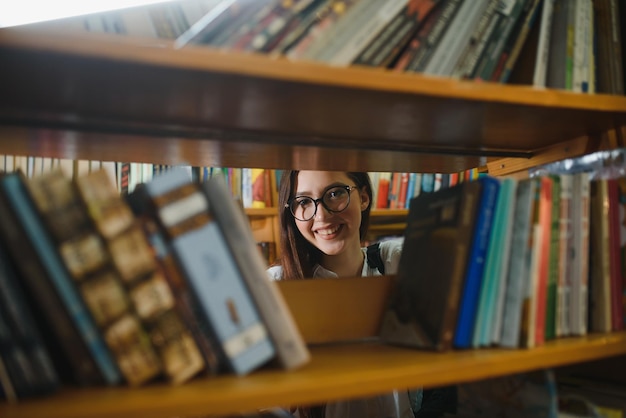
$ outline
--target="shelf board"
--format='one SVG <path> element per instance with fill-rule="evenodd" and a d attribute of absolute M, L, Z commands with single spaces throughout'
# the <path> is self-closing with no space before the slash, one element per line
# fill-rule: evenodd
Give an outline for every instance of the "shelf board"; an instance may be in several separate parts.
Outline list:
<path fill-rule="evenodd" d="M 518 86 L 468 82 L 368 68 L 336 68 L 318 63 L 296 62 L 252 54 L 228 53 L 196 45 L 176 50 L 168 42 L 130 40 L 121 36 L 84 33 L 79 36 L 19 27 L 0 29 L 0 52 L 4 59 L 0 71 L 0 144 L 4 153 L 115 160 L 123 158 L 144 162 L 250 167 L 377 171 L 453 172 L 484 165 L 486 156 L 529 158 L 534 151 L 556 143 L 588 135 L 596 135 L 626 124 L 626 97 L 603 95 L 588 95 Z"/>
<path fill-rule="evenodd" d="M 149 416 L 153 418 L 170 418 L 174 416 L 203 416 L 209 414 L 224 414 L 277 405 L 302 404 L 382 393 L 390 390 L 422 386 L 429 387 L 463 382 L 626 354 L 626 332 L 561 339 L 549 342 L 544 346 L 528 350 L 492 349 L 435 353 L 382 345 L 375 343 L 341 344 L 313 347 L 313 362 L 300 370 L 292 372 L 270 369 L 258 371 L 246 377 L 222 376 L 215 378 L 200 378 L 178 387 L 156 384 L 141 388 L 65 389 L 58 395 L 45 399 L 26 402 L 14 405 L 0 403 L 0 415 L 4 418 L 22 418 L 40 416 L 51 418 L 89 418 Z"/>

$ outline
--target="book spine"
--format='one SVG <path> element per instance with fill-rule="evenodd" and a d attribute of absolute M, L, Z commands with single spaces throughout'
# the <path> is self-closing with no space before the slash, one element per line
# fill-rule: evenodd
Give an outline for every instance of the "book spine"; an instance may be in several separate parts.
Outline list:
<path fill-rule="evenodd" d="M 211 324 L 213 337 L 218 341 L 222 357 L 226 359 L 231 370 L 240 375 L 246 374 L 259 367 L 275 355 L 275 349 L 267 334 L 267 330 L 241 277 L 231 253 L 224 242 L 218 225 L 210 214 L 208 201 L 197 186 L 189 182 L 188 176 L 178 170 L 173 170 L 147 184 L 148 192 L 156 203 L 159 222 L 169 236 L 169 244 L 181 270 L 198 301 L 205 319 Z M 206 245 L 207 241 L 214 245 Z"/>
<path fill-rule="evenodd" d="M 570 263 L 572 267 L 572 276 L 570 310 L 570 323 L 571 333 L 575 335 L 586 335 L 588 327 L 588 293 L 589 259 L 590 219 L 590 185 L 588 173 L 579 173 L 574 175 L 572 208 L 573 236 L 573 250 L 571 254 Z"/>
<path fill-rule="evenodd" d="M 495 178 L 485 177 L 483 181 L 483 189 L 472 242 L 459 310 L 459 314 L 454 335 L 454 346 L 458 348 L 469 348 L 472 344 L 472 339 L 478 314 L 480 292 L 483 281 L 483 272 L 486 253 L 488 247 L 491 228 L 499 187 L 499 182 Z"/>
<path fill-rule="evenodd" d="M 507 277 L 503 318 L 502 323 L 500 345 L 504 347 L 514 348 L 520 346 L 520 335 L 523 304 L 529 283 L 529 276 L 530 240 L 531 236 L 533 197 L 535 193 L 535 182 L 531 180 L 524 180 L 519 182 L 517 191 L 511 242 L 512 249 Z"/>
<path fill-rule="evenodd" d="M 39 323 L 43 324 L 42 331 L 54 357 L 55 363 L 60 365 L 59 370 L 63 376 L 68 376 L 70 380 L 85 386 L 104 383 L 103 376 L 78 331 L 75 327 L 72 319 L 57 294 L 51 281 L 47 277 L 47 272 L 37 257 L 34 249 L 25 238 L 25 234 L 18 220 L 13 214 L 1 192 L 0 194 L 0 233 L 4 241 L 13 243 L 7 248 L 24 283 L 24 288 L 27 292 L 27 296 Z"/>
<path fill-rule="evenodd" d="M 38 256 L 47 270 L 55 288 L 66 308 L 71 314 L 75 324 L 104 377 L 109 384 L 119 383 L 121 377 L 116 364 L 100 333 L 73 283 L 56 251 L 54 243 L 50 239 L 37 213 L 29 199 L 23 180 L 16 174 L 3 176 L 2 182 L 6 198 L 22 224 L 26 233 Z"/>
<path fill-rule="evenodd" d="M 540 24 L 538 45 L 533 78 L 533 85 L 537 87 L 545 87 L 547 84 L 547 73 L 551 42 L 551 32 L 553 16 L 553 12 L 555 0 L 543 0 L 542 15 Z"/>
<path fill-rule="evenodd" d="M 292 369 L 302 366 L 310 360 L 310 354 L 285 301 L 276 284 L 265 273 L 267 266 L 263 261 L 257 248 L 247 219 L 240 209 L 236 207 L 223 182 L 217 179 L 204 183 L 203 190 L 208 197 L 210 211 L 213 213 L 222 232 L 222 236 L 229 248 L 252 296 L 277 350 L 278 358 L 284 369 Z"/>

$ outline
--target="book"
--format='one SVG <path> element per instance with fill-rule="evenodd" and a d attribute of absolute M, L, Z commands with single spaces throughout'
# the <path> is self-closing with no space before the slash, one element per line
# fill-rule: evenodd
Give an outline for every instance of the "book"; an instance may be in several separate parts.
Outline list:
<path fill-rule="evenodd" d="M 482 182 L 467 182 L 435 193 L 423 194 L 411 201 L 404 238 L 403 250 L 400 259 L 394 289 L 384 313 L 380 330 L 380 339 L 387 343 L 443 351 L 452 347 L 462 289 L 482 186 Z"/>
<path fill-rule="evenodd" d="M 80 185 L 87 178 L 99 177 L 108 185 L 109 178 L 104 169 L 78 177 L 75 181 L 78 187 L 60 171 L 54 171 L 30 180 L 27 184 L 33 201 L 45 227 L 50 231 L 49 235 L 71 280 L 70 284 L 78 291 L 87 309 L 116 362 L 127 383 L 133 386 L 141 385 L 158 376 L 162 372 L 161 364 L 145 329 L 134 308 L 133 301 L 123 282 L 146 264 L 146 256 L 141 254 L 140 246 L 136 239 L 113 242 L 105 238 L 112 235 L 110 231 L 120 232 L 133 218 L 131 213 L 103 198 L 102 189 L 91 183 L 91 201 L 81 200 Z M 98 228 L 92 220 L 94 216 L 107 220 L 106 226 Z M 119 263 L 119 252 L 132 262 Z M 112 192 L 120 199 L 118 191 L 111 185 Z M 102 199 L 95 205 L 96 198 Z M 110 235 L 100 234 L 103 230 Z"/>
<path fill-rule="evenodd" d="M 133 213 L 128 204 L 122 198 L 104 170 L 98 170 L 75 180 L 80 197 L 89 211 L 90 219 L 104 237 L 110 256 L 110 260 L 119 274 L 123 290 L 130 302 L 131 308 L 143 327 L 150 342 L 148 346 L 151 350 L 143 355 L 147 357 L 152 353 L 158 355 L 163 370 L 170 383 L 179 384 L 192 378 L 206 367 L 199 349 L 186 324 L 176 308 L 175 298 L 165 275 L 165 271 L 157 263 L 155 253 L 141 225 L 137 222 Z"/>
<path fill-rule="evenodd" d="M 57 250 L 57 246 L 50 236 L 44 223 L 31 197 L 26 185 L 26 180 L 21 172 L 14 172 L 0 177 L 0 192 L 7 208 L 23 229 L 24 233 L 19 239 L 27 240 L 34 250 L 35 257 L 28 262 L 40 262 L 46 272 L 41 276 L 48 280 L 52 286 L 51 292 L 58 296 L 80 337 L 71 341 L 74 345 L 79 341 L 86 346 L 91 357 L 95 363 L 105 382 L 115 385 L 121 381 L 121 375 L 115 360 L 78 290 L 75 286 L 68 270 Z M 38 286 L 44 286 L 36 282 L 40 278 L 33 278 L 34 282 L 30 283 L 32 292 Z M 67 334 L 62 336 L 67 339 Z"/>
<path fill-rule="evenodd" d="M 549 244 L 550 248 L 549 253 L 547 282 L 546 305 L 545 336 L 546 340 L 553 339 L 556 335 L 556 324 L 558 319 L 557 304 L 559 282 L 561 253 L 560 249 L 561 241 L 561 211 L 560 207 L 561 201 L 561 177 L 557 175 L 549 175 L 552 182 L 551 201 L 550 242 Z"/>
<path fill-rule="evenodd" d="M 618 179 L 612 178 L 607 180 L 609 211 L 609 221 L 608 219 L 609 231 L 610 275 L 611 315 L 612 331 L 620 331 L 623 327 L 623 308 L 622 304 L 623 292 L 623 261 L 621 257 L 621 235 L 622 221 L 619 219 L 624 215 L 620 215 L 619 192 Z"/>
<path fill-rule="evenodd" d="M 553 19 L 553 13 L 556 0 L 543 0 L 543 4 L 541 14 L 541 18 L 539 32 L 539 37 L 536 55 L 533 79 L 533 85 L 537 87 L 547 87 L 547 75 L 549 59 L 551 52 L 552 54 L 551 47 L 552 42 L 551 39 Z"/>
<path fill-rule="evenodd" d="M 500 345 L 504 347 L 515 348 L 520 346 L 520 342 L 523 311 L 531 283 L 529 277 L 530 260 L 532 256 L 531 245 L 531 234 L 534 196 L 537 183 L 534 179 L 525 179 L 518 182 L 513 220 L 511 243 L 511 251 L 507 276 L 503 316 L 500 333 Z"/>
<path fill-rule="evenodd" d="M 430 13 L 437 5 L 440 1 L 426 0 L 415 0 L 407 3 L 402 9 L 370 43 L 359 55 L 353 62 L 353 64 L 376 66 L 383 66 L 385 67 L 395 60 L 396 55 L 402 50 L 408 41 L 414 34 Z"/>
<path fill-rule="evenodd" d="M 493 224 L 494 213 L 500 187 L 500 181 L 492 177 L 483 177 L 477 181 L 483 183 L 478 213 L 476 220 L 466 274 L 464 281 L 456 328 L 454 335 L 454 346 L 458 348 L 468 348 L 472 346 L 472 341 L 476 324 L 481 288 L 483 284 L 485 261 Z"/>
<path fill-rule="evenodd" d="M 197 305 L 189 287 L 167 243 L 166 238 L 158 225 L 150 205 L 144 183 L 138 187 L 133 193 L 127 196 L 126 200 L 137 218 L 149 242 L 159 269 L 162 273 L 172 293 L 174 300 L 175 307 L 183 323 L 194 340 L 198 349 L 204 361 L 205 372 L 209 375 L 215 375 L 226 368 L 221 362 L 215 346 L 216 342 L 210 338 L 210 332 L 204 332 L 205 325 L 201 319 L 202 315 Z M 194 351 L 192 344 L 185 339 L 184 343 L 185 351 Z M 191 366 L 196 362 L 190 361 Z"/>
<path fill-rule="evenodd" d="M 506 178 L 502 180 L 500 193 L 496 208 L 496 215 L 494 221 L 486 263 L 485 272 L 486 277 L 493 276 L 494 285 L 488 301 L 491 309 L 486 318 L 484 329 L 487 335 L 481 338 L 481 345 L 500 344 L 501 332 L 508 273 L 512 248 L 512 232 L 517 183 L 516 179 Z"/>
<path fill-rule="evenodd" d="M 610 332 L 612 328 L 611 307 L 610 264 L 609 223 L 609 215 L 608 186 L 607 179 L 596 179 L 590 182 L 590 272 L 589 279 L 590 291 L 588 316 L 590 330 L 594 332 Z"/>
<path fill-rule="evenodd" d="M 555 334 L 558 337 L 570 334 L 570 292 L 572 280 L 572 271 L 569 260 L 570 254 L 574 251 L 573 242 L 573 224 L 575 221 L 572 217 L 572 201 L 574 181 L 574 176 L 570 174 L 560 174 L 559 219 L 559 237 L 560 241 L 558 255 L 558 274 L 557 289 Z"/>
<path fill-rule="evenodd" d="M 263 260 L 256 246 L 247 217 L 235 203 L 229 193 L 224 182 L 217 178 L 208 181 L 202 184 L 202 189 L 209 201 L 209 210 L 214 217 L 222 233 L 222 238 L 227 244 L 243 279 L 254 300 L 276 349 L 278 360 L 284 369 L 291 369 L 300 367 L 310 361 L 310 354 L 286 303 L 275 282 L 271 281 L 266 273 L 267 265 Z"/>
<path fill-rule="evenodd" d="M 217 342 L 216 346 L 220 360 L 231 371 L 240 375 L 246 374 L 263 365 L 275 356 L 275 349 L 251 296 L 243 280 L 230 250 L 224 241 L 218 224 L 208 211 L 209 203 L 197 184 L 192 183 L 188 175 L 180 169 L 174 169 L 154 178 L 145 186 L 155 208 L 157 220 L 168 240 L 168 244 L 203 314 L 202 321 L 208 325 L 206 331 L 211 333 L 211 338 Z"/>
<path fill-rule="evenodd" d="M 583 335 L 587 333 L 588 325 L 588 289 L 589 267 L 590 211 L 590 186 L 589 173 L 584 172 L 573 174 L 572 199 L 571 217 L 572 221 L 572 249 L 568 262 L 571 267 L 570 300 L 570 313 L 569 324 L 571 333 L 575 335 Z"/>
<path fill-rule="evenodd" d="M 512 71 L 516 64 L 521 52 L 540 13 L 543 2 L 548 0 L 533 0 L 530 6 L 523 16 L 520 20 L 520 27 L 512 30 L 515 35 L 510 38 L 511 42 L 508 42 L 501 57 L 501 61 L 495 71 L 492 80 L 506 83 L 508 80 Z"/>
<path fill-rule="evenodd" d="M 455 15 L 453 19 L 423 71 L 423 73 L 443 76 L 447 76 L 451 75 L 456 65 L 469 41 L 473 29 L 478 23 L 489 3 L 489 0 L 481 0 L 479 1 L 462 3 L 458 11 Z"/>
<path fill-rule="evenodd" d="M 40 325 L 35 320 L 19 282 L 21 280 L 5 247 L 5 243 L 0 240 L 0 356 L 6 370 L 6 377 L 11 382 L 6 382 L 4 378 L 0 377 L 0 386 L 7 387 L 7 392 L 13 394 L 13 400 L 28 397 L 44 395 L 54 393 L 60 386 L 60 380 L 47 347 L 40 331 Z"/>

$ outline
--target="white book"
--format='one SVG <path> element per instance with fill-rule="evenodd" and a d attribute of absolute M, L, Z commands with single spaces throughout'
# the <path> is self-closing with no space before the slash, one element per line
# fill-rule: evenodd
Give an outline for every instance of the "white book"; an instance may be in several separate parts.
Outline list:
<path fill-rule="evenodd" d="M 381 5 L 377 0 L 361 0 L 350 7 L 345 14 L 332 24 L 329 28 L 325 29 L 321 35 L 317 37 L 301 56 L 302 59 L 316 60 L 326 62 L 341 48 L 343 44 L 349 40 L 355 30 L 361 25 L 365 24 L 375 11 Z"/>
<path fill-rule="evenodd" d="M 500 341 L 500 346 L 511 348 L 520 347 L 520 334 L 524 299 L 528 293 L 528 286 L 530 286 L 529 266 L 530 266 L 531 249 L 529 242 L 532 218 L 533 198 L 536 188 L 536 182 L 532 179 L 525 179 L 518 183 L 513 221 L 510 256 L 506 284 L 504 307 Z"/>
<path fill-rule="evenodd" d="M 113 186 L 114 184 L 117 189 L 119 193 L 120 190 L 116 170 L 116 162 L 110 161 L 103 161 L 101 164 L 102 169 L 106 171 L 110 181 Z"/>
<path fill-rule="evenodd" d="M 575 0 L 574 16 L 575 14 L 574 33 L 573 68 L 572 75 L 572 91 L 577 92 L 587 91 L 587 71 L 585 67 L 588 66 L 588 53 L 587 51 L 588 43 L 587 39 L 589 27 L 587 4 L 587 0 Z M 583 82 L 585 86 L 583 89 Z"/>
<path fill-rule="evenodd" d="M 575 335 L 586 335 L 588 327 L 587 311 L 588 301 L 589 248 L 590 230 L 590 182 L 588 173 L 578 173 L 573 176 L 571 217 L 572 217 L 572 236 L 573 242 L 569 260 L 571 268 L 570 297 L 570 332 Z"/>
<path fill-rule="evenodd" d="M 58 161 L 59 168 L 61 169 L 65 176 L 69 178 L 73 178 L 74 174 L 74 166 L 73 161 L 74 160 L 61 158 Z"/>
<path fill-rule="evenodd" d="M 501 247 L 499 258 L 495 260 L 494 272 L 496 276 L 497 289 L 494 293 L 495 299 L 493 302 L 494 306 L 492 313 L 488 318 L 491 343 L 496 344 L 500 344 L 507 284 L 508 272 L 510 264 L 510 254 L 511 250 L 513 225 L 518 181 L 511 178 L 505 178 L 502 182 L 496 210 L 494 225 L 492 229 L 493 234 L 497 233 L 502 237 L 499 241 Z M 489 258 L 486 263 L 489 267 L 490 260 Z M 492 233 L 492 241 L 495 238 Z"/>
<path fill-rule="evenodd" d="M 4 166 L 5 172 L 9 173 L 14 171 L 15 163 L 15 156 L 11 155 L 5 155 L 4 158 Z"/>
<path fill-rule="evenodd" d="M 555 0 L 544 0 L 543 3 L 542 16 L 539 31 L 539 37 L 533 77 L 533 85 L 536 87 L 546 87 L 546 81 L 548 64 L 550 41 L 554 3 Z"/>
<path fill-rule="evenodd" d="M 270 279 L 266 272 L 267 266 L 258 249 L 248 220 L 241 208 L 237 206 L 223 178 L 213 178 L 202 184 L 202 188 L 209 200 L 209 209 L 213 214 L 222 232 L 224 238 L 258 309 L 276 349 L 278 359 L 284 369 L 292 369 L 302 366 L 310 361 L 310 354 L 304 340 L 276 283 Z"/>
<path fill-rule="evenodd" d="M 572 225 L 573 221 L 571 212 L 572 206 L 573 176 L 570 174 L 559 174 L 560 182 L 560 195 L 559 236 L 560 242 L 558 260 L 558 275 L 556 309 L 556 337 L 569 335 L 570 305 L 571 267 L 569 256 L 573 250 Z"/>
<path fill-rule="evenodd" d="M 361 25 L 333 56 L 327 62 L 333 65 L 342 66 L 350 65 L 369 44 L 397 14 L 401 12 L 402 8 L 407 4 L 407 0 L 387 0 L 384 2 L 380 2 L 374 14 Z"/>
<path fill-rule="evenodd" d="M 464 1 L 450 24 L 449 30 L 446 31 L 436 48 L 435 52 L 424 69 L 424 74 L 447 76 L 451 76 L 455 67 L 469 42 L 472 32 L 479 22 L 489 4 L 489 0 Z"/>

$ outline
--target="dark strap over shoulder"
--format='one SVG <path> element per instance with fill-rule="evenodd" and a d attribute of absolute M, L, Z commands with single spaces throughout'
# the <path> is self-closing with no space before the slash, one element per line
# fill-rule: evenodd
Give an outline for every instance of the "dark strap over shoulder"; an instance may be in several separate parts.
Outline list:
<path fill-rule="evenodd" d="M 379 243 L 375 243 L 367 247 L 367 263 L 370 268 L 376 268 L 383 276 L 385 273 L 385 268 L 384 263 L 381 257 L 380 252 Z"/>

